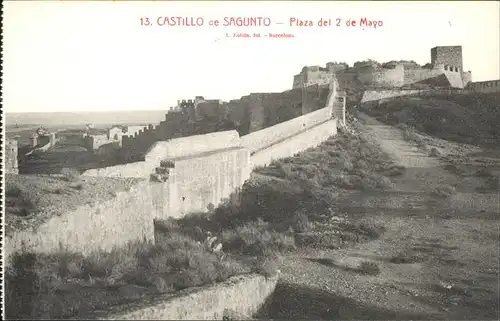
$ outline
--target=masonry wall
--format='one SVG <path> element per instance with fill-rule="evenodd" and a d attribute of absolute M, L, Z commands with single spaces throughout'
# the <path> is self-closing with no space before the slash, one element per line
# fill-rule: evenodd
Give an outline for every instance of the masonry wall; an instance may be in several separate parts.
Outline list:
<path fill-rule="evenodd" d="M 265 277 L 261 275 L 235 276 L 224 282 L 200 288 L 182 290 L 177 295 L 161 297 L 152 302 L 143 302 L 131 304 L 126 307 L 120 306 L 114 307 L 108 315 L 98 319 L 111 320 L 223 320 L 250 319 L 268 305 L 277 284 L 280 275 Z"/>
<path fill-rule="evenodd" d="M 500 80 L 491 80 L 493 81 L 489 81 L 477 82 L 469 83 L 466 89 L 470 90 L 471 91 L 481 93 L 485 93 L 500 92 Z"/>
<path fill-rule="evenodd" d="M 478 86 L 474 88 L 474 84 L 482 84 L 480 83 L 472 83 L 466 88 L 433 89 L 415 90 L 398 89 L 390 90 L 365 90 L 361 103 L 365 104 L 381 100 L 390 98 L 407 96 L 428 97 L 432 97 L 438 95 L 446 97 L 446 96 L 459 95 L 472 95 L 480 93 L 487 93 L 500 92 L 500 80 L 496 81 L 491 81 L 486 83 L 492 84 L 487 87 Z M 495 85 L 497 81 L 499 85 Z"/>
<path fill-rule="evenodd" d="M 129 191 L 117 192 L 114 198 L 104 201 L 95 200 L 93 204 L 86 205 L 58 216 L 54 216 L 33 231 L 29 230 L 15 231 L 12 237 L 7 237 L 4 246 L 6 258 L 10 257 L 13 252 L 18 251 L 24 248 L 30 251 L 45 253 L 50 253 L 58 251 L 61 245 L 68 250 L 87 254 L 91 251 L 99 249 L 110 250 L 115 246 L 123 246 L 133 240 L 154 240 L 154 230 L 153 219 L 157 214 L 153 205 L 152 183 L 145 181 L 133 186 Z"/>
<path fill-rule="evenodd" d="M 97 176 L 140 177 L 145 179 L 126 192 L 119 192 L 111 200 L 94 202 L 62 215 L 53 217 L 32 232 L 28 230 L 15 232 L 6 242 L 6 251 L 10 253 L 21 250 L 24 244 L 25 248 L 37 252 L 53 252 L 59 250 L 61 245 L 71 251 L 86 253 L 96 249 L 110 250 L 114 246 L 122 246 L 132 240 L 143 239 L 154 240 L 154 227 L 153 220 L 157 218 L 180 217 L 191 212 L 206 211 L 210 205 L 217 206 L 223 200 L 233 196 L 250 176 L 251 170 L 257 166 L 267 165 L 274 159 L 291 156 L 308 148 L 316 146 L 337 132 L 337 119 L 331 116 L 337 93 L 332 83 L 326 107 L 300 117 L 242 137 L 234 130 L 180 138 L 155 143 L 148 152 L 144 161 L 83 172 L 83 176 Z"/>
<path fill-rule="evenodd" d="M 404 85 L 406 85 L 425 81 L 431 78 L 433 78 L 443 74 L 443 71 L 435 69 L 405 69 L 404 72 Z"/>
<path fill-rule="evenodd" d="M 241 145 L 246 148 L 252 153 L 271 145 L 286 138 L 297 134 L 304 130 L 305 130 L 319 124 L 332 117 L 332 107 L 326 107 L 316 111 L 293 119 L 276 125 L 241 137 Z"/>
<path fill-rule="evenodd" d="M 216 207 L 224 200 L 230 198 L 232 194 L 241 188 L 250 175 L 250 154 L 248 150 L 243 148 L 236 147 L 212 152 L 204 153 L 192 156 L 166 159 L 173 165 L 169 172 L 167 185 L 162 192 L 161 199 L 165 200 L 162 210 L 163 215 L 161 218 L 175 217 L 178 218 L 193 212 L 204 212 L 208 210 L 209 205 Z"/>
<path fill-rule="evenodd" d="M 146 177 L 151 173 L 154 168 L 154 165 L 147 164 L 144 160 L 140 162 L 137 162 L 107 167 L 94 169 L 90 169 L 82 173 L 83 176 L 106 177 L 133 177 L 137 178 Z"/>
<path fill-rule="evenodd" d="M 146 162 L 153 162 L 157 165 L 163 159 L 196 155 L 202 153 L 236 147 L 240 147 L 240 141 L 238 132 L 234 130 L 230 131 L 218 132 L 201 135 L 197 135 L 186 137 L 178 138 L 166 141 L 157 142 L 152 146 L 150 150 L 146 155 Z"/>
<path fill-rule="evenodd" d="M 219 132 L 202 135 L 198 135 L 168 140 L 154 143 L 154 144 L 147 153 L 144 161 L 142 161 L 109 167 L 88 170 L 81 174 L 87 176 L 114 177 L 141 177 L 148 178 L 163 159 L 177 157 L 193 155 L 206 152 L 240 146 L 239 134 L 235 131 L 227 131 L 225 132 Z"/>
<path fill-rule="evenodd" d="M 319 145 L 330 137 L 337 134 L 337 117 L 323 122 L 315 126 L 295 135 L 274 143 L 266 147 L 255 152 L 251 157 L 251 161 L 252 169 L 262 166 L 267 166 L 274 160 L 287 157 L 291 157 L 298 153 L 310 148 L 319 146 Z"/>
<path fill-rule="evenodd" d="M 18 166 L 18 142 L 15 140 L 7 140 L 5 144 L 5 169 L 6 173 L 18 174 L 19 173 Z"/>
<path fill-rule="evenodd" d="M 403 65 L 398 65 L 393 69 L 389 69 L 375 70 L 372 75 L 373 79 L 373 84 L 378 86 L 385 87 L 400 87 L 404 84 L 405 80 L 405 70 Z"/>
<path fill-rule="evenodd" d="M 313 85 L 305 89 L 299 88 L 280 93 L 253 93 L 238 100 L 233 100 L 224 104 L 229 119 L 234 122 L 240 124 L 239 132 L 241 136 L 266 128 L 302 115 L 322 108 L 325 106 L 328 95 L 328 86 Z"/>
<path fill-rule="evenodd" d="M 392 90 L 366 90 L 363 95 L 361 102 L 362 103 L 366 103 L 371 101 L 375 101 L 386 98 L 390 98 L 395 97 L 404 96 L 421 93 L 425 91 L 430 91 L 430 89 L 426 90 L 410 90 L 398 89 L 394 89 Z"/>

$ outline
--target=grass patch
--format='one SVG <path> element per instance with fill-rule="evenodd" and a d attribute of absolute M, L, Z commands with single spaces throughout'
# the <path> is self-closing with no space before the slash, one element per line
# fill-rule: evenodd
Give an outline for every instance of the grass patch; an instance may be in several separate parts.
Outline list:
<path fill-rule="evenodd" d="M 25 193 L 17 184 L 13 184 L 7 181 L 6 184 L 6 191 L 5 195 L 6 201 L 6 207 L 13 209 L 9 212 L 12 214 L 19 217 L 25 217 L 30 215 L 35 208 L 35 202 L 30 198 L 29 194 Z"/>
<path fill-rule="evenodd" d="M 14 255 L 11 265 L 5 274 L 7 291 L 6 302 L 7 317 L 24 319 L 37 318 L 62 318 L 78 316 L 83 317 L 96 310 L 105 309 L 109 306 L 125 303 L 164 293 L 172 293 L 179 290 L 223 281 L 232 276 L 256 272 L 271 276 L 276 272 L 271 260 L 245 261 L 231 255 L 222 257 L 207 248 L 206 244 L 198 242 L 181 231 L 171 233 L 155 244 L 147 242 L 131 242 L 127 246 L 109 251 L 96 251 L 87 256 L 62 250 L 58 253 L 50 254 L 19 253 Z"/>
<path fill-rule="evenodd" d="M 311 149 L 297 155 L 297 156 L 275 161 L 267 167 L 256 169 L 258 173 L 292 181 L 301 186 L 307 186 L 312 189 L 336 187 L 345 189 L 378 190 L 392 189 L 393 185 L 390 177 L 401 175 L 405 171 L 404 167 L 398 166 L 389 161 L 388 157 L 372 139 L 364 134 L 356 135 L 349 132 L 345 132 L 328 140 L 317 148 Z"/>
<path fill-rule="evenodd" d="M 256 222 L 250 222 L 234 229 L 226 229 L 222 232 L 223 248 L 230 252 L 237 253 L 241 255 L 258 256 L 268 256 L 277 253 L 285 252 L 295 248 L 295 242 L 293 234 L 289 233 L 279 233 L 269 228 L 269 224 L 260 220 Z"/>
<path fill-rule="evenodd" d="M 381 150 L 377 144 L 367 136 L 345 132 L 335 137 L 330 138 L 317 148 L 311 148 L 295 156 L 275 161 L 269 166 L 256 169 L 259 174 L 274 177 L 269 179 L 258 179 L 247 181 L 236 197 L 208 213 L 190 215 L 179 220 L 178 224 L 192 235 L 200 234 L 197 229 L 208 230 L 218 235 L 222 241 L 224 250 L 237 255 L 259 256 L 264 257 L 293 250 L 296 246 L 304 246 L 336 248 L 344 244 L 362 242 L 379 237 L 384 229 L 365 222 L 330 221 L 336 214 L 332 209 L 338 202 L 336 194 L 340 189 L 381 190 L 393 188 L 393 182 L 389 177 L 404 173 L 404 167 L 395 166 Z"/>
<path fill-rule="evenodd" d="M 453 186 L 447 184 L 445 185 L 439 186 L 433 189 L 432 193 L 430 194 L 436 197 L 446 198 L 456 194 L 456 188 Z"/>
<path fill-rule="evenodd" d="M 499 106 L 500 97 L 499 93 L 493 93 L 473 95 L 450 95 L 436 93 L 433 97 L 404 97 L 400 99 L 393 99 L 365 111 L 369 115 L 375 117 L 379 120 L 392 125 L 405 125 L 413 127 L 420 132 L 428 134 L 442 139 L 488 147 L 498 146 L 500 135 L 498 124 L 500 120 Z"/>

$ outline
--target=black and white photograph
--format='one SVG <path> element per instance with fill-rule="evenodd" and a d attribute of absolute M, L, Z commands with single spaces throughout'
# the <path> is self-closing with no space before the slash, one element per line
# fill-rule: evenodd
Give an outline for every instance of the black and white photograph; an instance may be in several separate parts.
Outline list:
<path fill-rule="evenodd" d="M 12 0 L 3 2 L 2 35 L 2 318 L 13 320 L 61 319 L 87 320 L 500 320 L 500 1 L 160 1 Z"/>

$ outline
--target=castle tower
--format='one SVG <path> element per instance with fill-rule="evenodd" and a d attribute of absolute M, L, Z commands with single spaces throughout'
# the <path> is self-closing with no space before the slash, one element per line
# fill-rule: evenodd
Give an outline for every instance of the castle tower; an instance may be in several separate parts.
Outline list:
<path fill-rule="evenodd" d="M 462 50 L 462 46 L 438 46 L 431 49 L 431 62 L 434 67 L 438 65 L 450 66 L 458 68 L 458 72 L 463 72 L 463 63 Z"/>

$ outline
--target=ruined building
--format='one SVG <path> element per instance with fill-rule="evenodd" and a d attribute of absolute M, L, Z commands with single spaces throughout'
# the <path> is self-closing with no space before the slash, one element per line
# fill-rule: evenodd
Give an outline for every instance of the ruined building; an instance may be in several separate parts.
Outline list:
<path fill-rule="evenodd" d="M 344 88 L 365 86 L 363 87 L 380 87 L 384 88 L 416 86 L 429 86 L 451 88 L 464 88 L 471 80 L 471 71 L 463 71 L 462 46 L 439 46 L 431 49 L 431 63 L 424 66 L 420 66 L 414 62 L 396 61 L 392 61 L 383 65 L 371 60 L 356 63 L 351 67 L 344 63 L 336 63 L 330 62 L 326 64 L 326 67 L 314 66 L 310 66 L 304 67 L 300 73 L 294 76 L 293 88 L 298 88 L 310 86 L 316 84 L 322 85 L 330 82 L 334 74 L 338 78 L 340 86 Z"/>
<path fill-rule="evenodd" d="M 19 173 L 18 168 L 18 142 L 15 140 L 8 140 L 6 141 L 5 152 L 5 172 L 8 173 L 13 174 L 17 174 Z"/>
<path fill-rule="evenodd" d="M 30 139 L 30 144 L 32 148 L 41 148 L 41 150 L 43 150 L 52 146 L 55 145 L 56 141 L 55 133 L 51 133 L 46 129 L 43 127 L 39 127 L 33 134 Z"/>

